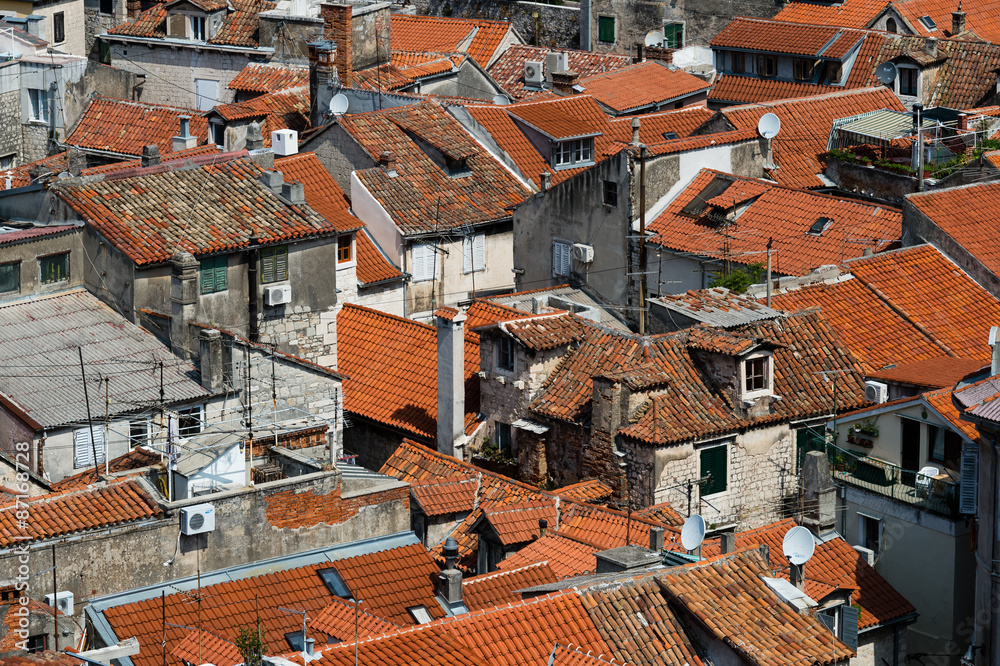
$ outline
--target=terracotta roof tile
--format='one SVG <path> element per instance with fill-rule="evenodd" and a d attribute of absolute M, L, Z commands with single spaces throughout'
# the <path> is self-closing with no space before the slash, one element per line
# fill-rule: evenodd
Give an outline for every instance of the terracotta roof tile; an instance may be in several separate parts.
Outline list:
<path fill-rule="evenodd" d="M 545 562 L 559 579 L 590 573 L 596 570 L 595 547 L 563 536 L 557 533 L 550 532 L 506 558 L 498 564 L 498 569 L 502 571 L 522 567 L 541 562 Z"/>
<path fill-rule="evenodd" d="M 969 108 L 988 102 L 995 96 L 995 72 L 1000 66 L 1000 45 L 962 39 L 940 39 L 937 44 L 937 55 L 935 60 L 944 61 L 935 74 L 935 83 L 929 94 L 924 96 L 924 103 L 928 106 L 945 106 L 958 109 Z M 888 38 L 879 53 L 877 64 L 909 54 L 919 59 L 925 55 L 926 38 L 917 36 L 893 36 Z M 867 85 L 878 85 L 874 73 L 870 73 Z M 1000 22 L 996 31 L 1000 37 Z M 994 9 L 1000 17 L 1000 9 Z"/>
<path fill-rule="evenodd" d="M 357 257 L 357 264 L 356 271 L 358 282 L 363 285 L 371 285 L 390 280 L 400 280 L 404 274 L 388 259 L 375 242 L 368 234 L 367 230 L 363 229 L 356 234 L 355 238 Z"/>
<path fill-rule="evenodd" d="M 844 31 L 838 27 L 832 26 L 794 24 L 775 21 L 738 17 L 732 21 L 713 38 L 710 44 L 713 48 L 736 48 L 768 52 L 807 56 L 822 56 L 841 38 Z"/>
<path fill-rule="evenodd" d="M 275 195 L 259 181 L 261 169 L 248 159 L 235 159 L 224 163 L 197 168 L 160 172 L 149 175 L 69 185 L 53 184 L 53 190 L 117 248 L 139 265 L 166 261 L 179 249 L 198 255 L 246 247 L 250 235 L 256 234 L 265 244 L 337 233 L 336 227 L 307 206 L 289 205 Z M 192 203 L 197 203 L 201 214 L 192 216 Z"/>
<path fill-rule="evenodd" d="M 774 18 L 779 21 L 833 26 L 849 28 L 866 28 L 880 14 L 885 10 L 889 0 L 845 0 L 841 3 L 830 5 L 802 0 L 793 0 L 785 4 Z"/>
<path fill-rule="evenodd" d="M 530 60 L 543 62 L 543 71 L 547 72 L 544 64 L 547 54 L 553 50 L 543 46 L 511 45 L 489 68 L 488 72 L 503 88 L 507 93 L 516 99 L 521 99 L 539 94 L 544 91 L 525 88 L 523 76 L 525 62 Z M 588 51 L 560 50 L 567 55 L 568 68 L 578 73 L 582 79 L 601 73 L 624 68 L 632 64 L 630 57 L 626 55 L 593 53 Z"/>
<path fill-rule="evenodd" d="M 198 110 L 153 105 L 134 101 L 98 97 L 89 101 L 76 124 L 64 143 L 71 146 L 113 153 L 124 156 L 140 156 L 145 145 L 156 144 L 163 156 L 173 151 L 172 137 L 178 135 L 180 130 L 179 116 L 184 115 L 190 116 L 190 134 L 196 137 L 200 145 L 208 139 L 208 123 Z"/>
<path fill-rule="evenodd" d="M 391 17 L 391 48 L 397 51 L 451 52 L 458 51 L 471 34 L 472 38 L 465 50 L 482 68 L 488 67 L 511 27 L 510 22 L 479 19 L 472 19 L 394 14 Z"/>
<path fill-rule="evenodd" d="M 613 493 L 614 489 L 603 481 L 596 479 L 592 479 L 562 487 L 552 492 L 561 496 L 574 499 L 585 502 L 597 502 L 608 499 Z"/>
<path fill-rule="evenodd" d="M 728 74 L 721 74 L 709 94 L 709 100 L 722 103 L 752 104 L 782 99 L 799 98 L 841 91 L 845 88 L 807 82 L 778 80 Z"/>
<path fill-rule="evenodd" d="M 661 522 L 648 518 L 639 516 L 637 512 L 631 513 L 631 518 L 624 512 L 575 501 L 564 498 L 560 505 L 561 512 L 558 530 L 559 535 L 588 544 L 598 550 L 603 550 L 636 544 L 647 547 L 650 542 L 649 534 L 652 527 L 665 527 Z M 665 531 L 665 542 L 678 539 L 680 533 L 675 529 L 668 527 Z"/>
<path fill-rule="evenodd" d="M 958 8 L 953 0 L 898 0 L 891 5 L 908 24 L 914 28 L 919 35 L 935 37 L 952 37 L 952 13 Z M 966 15 L 965 26 L 966 31 L 987 42 L 1000 43 L 1000 7 L 988 0 L 967 0 L 960 6 Z M 919 19 L 928 15 L 937 27 L 931 30 Z"/>
<path fill-rule="evenodd" d="M 310 626 L 326 634 L 331 642 L 344 641 L 353 641 L 356 627 L 358 631 L 358 637 L 362 640 L 394 632 L 402 627 L 374 614 L 367 603 L 334 598 L 331 603 L 312 619 Z"/>
<path fill-rule="evenodd" d="M 550 350 L 581 340 L 584 336 L 586 331 L 586 326 L 581 318 L 570 314 L 561 314 L 547 315 L 515 320 L 502 323 L 499 327 L 519 343 L 527 348 L 535 351 Z"/>
<path fill-rule="evenodd" d="M 62 652 L 57 652 L 50 650 L 45 650 L 41 652 L 7 657 L 0 659 L 0 665 L 5 666 L 79 666 L 85 662 L 70 655 Z M 0 650 L 6 652 L 10 650 L 0 641 Z M 17 616 L 9 615 L 12 620 L 17 621 Z"/>
<path fill-rule="evenodd" d="M 213 144 L 207 144 L 202 146 L 169 153 L 161 157 L 161 166 L 175 165 L 190 160 L 190 164 L 195 165 L 197 158 L 212 157 L 223 159 L 229 159 L 226 154 L 221 151 L 220 146 Z M 114 173 L 121 174 L 130 170 L 138 171 L 142 169 L 142 159 L 136 159 L 91 167 L 81 170 L 81 176 L 105 175 Z"/>
<path fill-rule="evenodd" d="M 634 512 L 636 517 L 652 520 L 667 526 L 677 527 L 681 528 L 686 518 L 679 513 L 668 503 L 664 502 L 659 504 L 653 505 Z"/>
<path fill-rule="evenodd" d="M 589 651 L 585 652 L 578 648 L 574 647 L 565 647 L 556 642 L 550 658 L 548 662 L 548 666 L 603 666 L 609 664 L 613 665 L 619 663 L 612 659 L 605 658 L 604 655 L 596 655 Z"/>
<path fill-rule="evenodd" d="M 610 121 L 597 104 L 595 98 L 589 95 L 574 95 L 574 96 L 520 103 L 506 106 L 505 110 L 519 120 L 557 140 L 567 139 L 582 136 L 603 135 Z M 595 139 L 595 153 L 602 153 L 601 143 Z"/>
<path fill-rule="evenodd" d="M 865 377 L 872 379 L 909 384 L 921 387 L 932 388 L 949 388 L 965 377 L 983 368 L 985 361 L 978 359 L 969 359 L 941 356 L 907 363 L 903 363 L 894 367 L 869 373 Z"/>
<path fill-rule="evenodd" d="M 472 511 L 475 507 L 479 482 L 477 478 L 470 476 L 461 476 L 411 481 L 410 493 L 419 505 L 424 514 L 428 516 L 435 516 Z"/>
<path fill-rule="evenodd" d="M 513 546 L 531 541 L 540 537 L 540 521 L 545 520 L 550 525 L 556 525 L 558 511 L 554 500 L 520 504 L 506 504 L 498 506 L 487 506 L 483 508 L 484 518 L 496 532 L 504 546 Z"/>
<path fill-rule="evenodd" d="M 134 480 L 122 480 L 99 487 L 57 492 L 24 500 L 17 504 L 0 505 L 0 545 L 7 547 L 22 543 L 138 521 L 162 516 L 162 512 L 154 500 Z M 19 506 L 27 506 L 30 518 L 27 522 L 18 518 Z"/>
<path fill-rule="evenodd" d="M 631 111 L 669 101 L 688 97 L 708 90 L 711 84 L 678 68 L 670 68 L 660 61 L 650 60 L 626 68 L 581 79 L 579 85 L 598 102 L 618 113 Z"/>
<path fill-rule="evenodd" d="M 304 185 L 306 202 L 329 222 L 335 226 L 338 232 L 343 233 L 360 229 L 364 224 L 350 212 L 350 203 L 343 191 L 312 151 L 284 157 L 277 157 L 274 162 L 274 169 L 282 173 L 285 180 L 299 182 Z"/>
<path fill-rule="evenodd" d="M 160 454 L 142 447 L 138 447 L 125 454 L 109 461 L 106 468 L 108 473 L 117 473 L 142 469 L 161 462 Z M 51 485 L 52 490 L 58 492 L 84 488 L 100 481 L 94 469 L 87 470 L 65 478 Z"/>
<path fill-rule="evenodd" d="M 961 432 L 973 442 L 978 442 L 980 437 L 979 431 L 974 423 L 964 419 L 952 399 L 952 386 L 938 390 L 926 392 L 921 396 L 957 430 Z"/>
<path fill-rule="evenodd" d="M 244 92 L 269 93 L 284 89 L 308 85 L 309 81 L 309 70 L 305 67 L 297 67 L 268 63 L 252 63 L 246 65 L 227 87 L 232 90 Z"/>
<path fill-rule="evenodd" d="M 276 3 L 269 0 L 230 0 L 221 28 L 207 43 L 211 44 L 249 47 L 258 48 L 258 14 L 275 8 Z M 152 38 L 166 38 L 166 3 L 160 3 L 142 12 L 135 20 L 118 26 L 109 30 L 109 34 Z"/>
<path fill-rule="evenodd" d="M 497 606 L 522 600 L 518 590 L 556 581 L 556 575 L 546 563 L 542 562 L 514 569 L 509 569 L 466 578 L 462 581 L 464 602 L 468 609 L 475 610 Z"/>
<path fill-rule="evenodd" d="M 668 140 L 667 135 L 674 134 L 679 138 L 686 138 L 714 116 L 714 112 L 704 106 L 692 106 L 674 110 L 635 116 L 640 120 L 640 141 L 647 144 L 654 144 Z M 618 140 L 624 142 L 630 142 L 632 133 L 631 124 L 633 116 L 610 119 L 613 132 Z"/>
<path fill-rule="evenodd" d="M 33 227 L 12 231 L 0 232 L 0 246 L 30 241 L 66 232 L 72 232 L 78 230 L 78 226 L 70 224 L 59 224 L 45 227 Z"/>
<path fill-rule="evenodd" d="M 726 258 L 740 264 L 761 263 L 765 262 L 767 241 L 773 238 L 772 269 L 782 275 L 803 275 L 822 265 L 836 264 L 861 255 L 865 249 L 882 250 L 901 237 L 902 213 L 896 208 L 773 185 L 766 181 L 742 178 L 704 169 L 668 206 L 647 228 L 653 235 L 649 242 L 673 250 L 722 259 Z M 726 188 L 703 204 L 697 204 L 704 192 L 712 193 L 720 187 Z M 845 233 L 856 243 L 845 249 Z M 822 226 L 819 234 L 811 232 L 816 224 Z M 733 219 L 733 213 L 738 204 L 739 216 Z"/>
<path fill-rule="evenodd" d="M 357 643 L 357 663 L 388 666 L 481 666 L 482 662 L 478 660 L 470 647 L 465 641 L 437 625 L 425 625 L 420 627 L 400 630 L 390 634 L 362 640 Z M 315 646 L 322 654 L 323 663 L 335 666 L 355 666 L 355 643 L 353 638 L 349 641 L 337 643 L 331 646 Z M 300 651 L 281 655 L 299 666 L 307 666 Z"/>
<path fill-rule="evenodd" d="M 283 129 L 291 129 L 301 133 L 310 127 L 310 103 L 308 86 L 299 86 L 265 94 L 246 101 L 218 105 L 204 115 L 208 116 L 217 115 L 227 122 L 239 120 L 262 119 L 265 125 L 261 129 L 265 146 L 271 146 L 271 132 Z"/>
<path fill-rule="evenodd" d="M 192 664 L 205 664 L 210 663 L 214 666 L 234 666 L 238 664 L 242 664 L 244 660 L 235 644 L 207 631 L 191 631 L 186 637 L 170 650 L 170 654 Z"/>

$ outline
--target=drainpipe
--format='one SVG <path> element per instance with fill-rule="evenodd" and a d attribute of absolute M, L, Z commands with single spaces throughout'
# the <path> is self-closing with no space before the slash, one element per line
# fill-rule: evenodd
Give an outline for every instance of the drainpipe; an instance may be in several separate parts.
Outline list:
<path fill-rule="evenodd" d="M 258 281 L 257 277 L 258 269 L 258 257 L 259 251 L 258 247 L 259 239 L 255 236 L 249 237 L 249 247 L 247 251 L 248 275 L 249 320 L 248 331 L 250 341 L 255 343 L 259 341 L 258 316 L 259 312 L 258 293 Z"/>

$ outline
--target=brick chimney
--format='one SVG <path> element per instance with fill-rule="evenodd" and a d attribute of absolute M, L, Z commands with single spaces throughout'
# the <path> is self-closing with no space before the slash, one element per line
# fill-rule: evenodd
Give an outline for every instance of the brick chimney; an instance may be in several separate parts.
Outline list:
<path fill-rule="evenodd" d="M 957 10 L 952 13 L 952 37 L 965 31 L 966 27 L 966 13 L 961 10 L 961 3 L 960 1 Z"/>
<path fill-rule="evenodd" d="M 330 102 L 334 95 L 334 89 L 340 85 L 340 80 L 335 62 L 339 50 L 338 45 L 328 39 L 308 43 L 310 67 L 310 121 L 313 128 L 322 126 L 331 121 Z"/>
<path fill-rule="evenodd" d="M 320 7 L 320 16 L 324 24 L 324 39 L 336 43 L 336 49 L 333 63 L 339 76 L 341 85 L 348 88 L 353 86 L 353 30 L 352 26 L 353 10 L 353 5 L 337 3 L 322 3 Z"/>
<path fill-rule="evenodd" d="M 158 165 L 161 163 L 161 158 L 157 144 L 150 144 L 143 147 L 141 159 L 141 166 L 146 167 Z"/>
<path fill-rule="evenodd" d="M 134 18 L 138 16 L 141 12 L 141 4 L 140 0 L 127 0 L 126 5 L 126 9 L 128 18 Z"/>
<path fill-rule="evenodd" d="M 461 312 L 452 317 L 436 314 L 438 371 L 437 376 L 438 399 L 437 404 L 437 451 L 450 456 L 461 458 L 461 453 L 457 450 L 464 442 L 465 394 L 465 378 L 464 374 L 465 352 L 464 321 L 468 318 Z"/>
<path fill-rule="evenodd" d="M 396 168 L 397 162 L 397 158 L 393 152 L 388 150 L 382 152 L 379 157 L 379 165 L 386 173 L 390 177 L 397 177 L 397 172 Z"/>
<path fill-rule="evenodd" d="M 564 70 L 562 71 L 556 71 L 552 72 L 553 92 L 560 95 L 565 96 L 576 94 L 576 91 L 572 89 L 579 84 L 579 74 L 571 70 Z"/>

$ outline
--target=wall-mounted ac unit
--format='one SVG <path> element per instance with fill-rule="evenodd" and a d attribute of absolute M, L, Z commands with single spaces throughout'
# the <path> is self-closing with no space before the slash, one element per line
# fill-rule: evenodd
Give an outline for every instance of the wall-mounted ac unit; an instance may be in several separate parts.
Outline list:
<path fill-rule="evenodd" d="M 74 612 L 74 593 L 67 591 L 61 591 L 54 595 L 50 594 L 44 596 L 44 602 L 51 607 L 55 605 L 57 610 L 62 614 L 71 616 Z"/>
<path fill-rule="evenodd" d="M 215 514 L 213 505 L 209 503 L 205 503 L 183 508 L 180 511 L 180 528 L 182 533 L 186 535 L 194 535 L 214 531 L 215 527 Z"/>
<path fill-rule="evenodd" d="M 575 260 L 582 263 L 591 263 L 594 259 L 594 249 L 592 245 L 576 243 L 572 247 L 572 255 Z"/>
<path fill-rule="evenodd" d="M 862 559 L 870 566 L 874 566 L 875 560 L 875 555 L 873 550 L 860 546 L 856 546 L 852 547 L 860 554 Z"/>
<path fill-rule="evenodd" d="M 272 306 L 287 304 L 291 302 L 291 290 L 290 285 L 265 286 L 264 295 L 265 305 Z"/>
<path fill-rule="evenodd" d="M 885 383 L 874 381 L 865 381 L 865 397 L 866 401 L 879 404 L 886 402 L 888 399 L 888 387 Z"/>
<path fill-rule="evenodd" d="M 524 69 L 524 81 L 525 85 L 534 86 L 541 86 L 544 80 L 543 69 L 543 63 L 539 61 L 532 61 L 530 60 L 525 62 Z"/>

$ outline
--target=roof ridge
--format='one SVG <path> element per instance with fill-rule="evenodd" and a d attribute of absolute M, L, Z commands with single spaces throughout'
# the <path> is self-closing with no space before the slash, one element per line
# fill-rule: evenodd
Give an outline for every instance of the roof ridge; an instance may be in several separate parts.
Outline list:
<path fill-rule="evenodd" d="M 502 576 L 507 576 L 533 568 L 537 568 L 548 565 L 548 560 L 543 561 L 537 562 L 524 565 L 520 567 L 509 569 L 499 570 L 480 576 L 476 576 L 462 579 L 463 585 L 485 581 L 489 581 Z"/>

